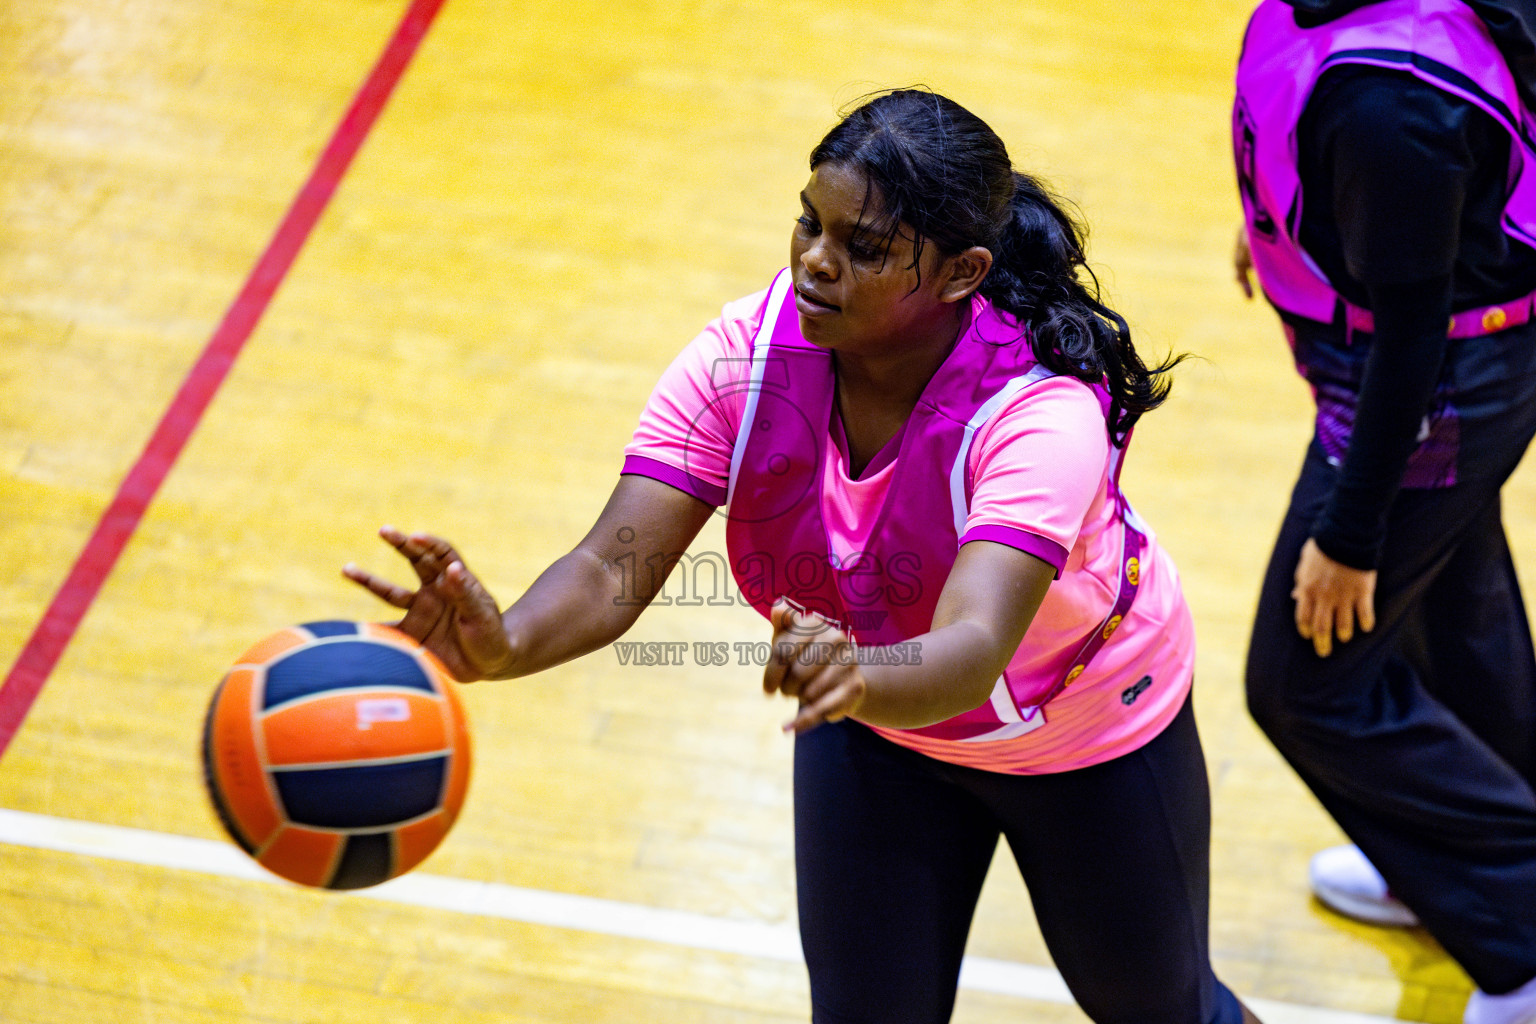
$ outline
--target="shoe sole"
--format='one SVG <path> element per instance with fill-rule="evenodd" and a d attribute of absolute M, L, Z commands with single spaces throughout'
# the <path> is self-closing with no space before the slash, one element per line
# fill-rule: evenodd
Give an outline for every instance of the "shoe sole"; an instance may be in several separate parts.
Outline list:
<path fill-rule="evenodd" d="M 1319 885 L 1314 879 L 1312 889 L 1316 898 L 1328 908 L 1347 917 L 1368 924 L 1389 927 L 1417 927 L 1420 922 L 1410 909 L 1395 901 L 1389 904 L 1381 901 L 1330 888 L 1326 885 Z"/>

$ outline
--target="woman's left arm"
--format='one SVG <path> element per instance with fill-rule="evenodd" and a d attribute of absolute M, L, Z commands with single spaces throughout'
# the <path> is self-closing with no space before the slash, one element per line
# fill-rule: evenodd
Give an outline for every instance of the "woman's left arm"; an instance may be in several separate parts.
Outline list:
<path fill-rule="evenodd" d="M 962 545 L 938 601 L 931 630 L 907 642 L 908 650 L 898 657 L 861 659 L 847 636 L 817 614 L 798 611 L 782 601 L 772 610 L 773 644 L 763 683 L 766 694 L 778 693 L 800 700 L 800 712 L 784 728 L 800 734 L 819 724 L 853 715 L 870 724 L 896 728 L 917 728 L 945 720 L 984 704 L 1021 642 L 1054 577 L 1056 569 L 1040 558 L 1000 543 L 976 540 Z"/>

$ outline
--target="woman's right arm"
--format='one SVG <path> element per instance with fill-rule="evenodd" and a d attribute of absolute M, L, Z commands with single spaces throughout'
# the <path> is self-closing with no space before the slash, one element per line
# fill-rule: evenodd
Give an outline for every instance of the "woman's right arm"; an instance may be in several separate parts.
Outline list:
<path fill-rule="evenodd" d="M 658 592 L 671 569 L 713 512 L 714 504 L 640 473 L 622 473 L 606 506 L 587 536 L 570 552 L 545 570 L 522 597 L 503 611 L 448 542 L 425 534 L 406 535 L 387 526 L 380 534 L 412 564 L 419 586 L 412 591 L 349 564 L 343 574 L 405 613 L 398 627 L 435 653 L 459 681 L 528 675 L 598 649 L 623 635 Z M 752 339 L 759 328 L 766 292 L 732 303 L 674 359 L 651 394 L 626 454 L 663 466 L 683 465 L 676 476 L 698 486 L 703 497 L 723 500 L 742 401 L 739 377 L 750 364 Z"/>
<path fill-rule="evenodd" d="M 379 533 L 410 562 L 420 585 L 413 591 L 349 564 L 343 574 L 406 614 L 396 626 L 434 652 L 459 681 L 528 675 L 594 651 L 623 635 L 661 588 L 677 557 L 686 550 L 714 509 L 709 504 L 649 477 L 623 474 L 602 513 L 583 541 L 543 572 L 522 596 L 503 612 L 450 543 L 427 534 L 406 534 L 387 526 Z"/>

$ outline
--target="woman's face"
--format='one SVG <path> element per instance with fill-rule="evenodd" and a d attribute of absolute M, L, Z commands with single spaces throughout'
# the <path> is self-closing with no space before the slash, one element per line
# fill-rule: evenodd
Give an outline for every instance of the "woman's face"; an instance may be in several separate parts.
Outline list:
<path fill-rule="evenodd" d="M 867 230 L 880 219 L 879 195 L 869 195 L 870 209 L 866 210 L 867 178 L 861 171 L 840 164 L 826 163 L 816 166 L 801 196 L 803 209 L 792 234 L 791 265 L 802 336 L 813 344 L 853 354 L 875 354 L 928 343 L 931 332 L 950 331 L 943 344 L 953 340 L 954 304 L 940 299 L 942 258 L 932 244 L 923 245 L 920 277 L 913 264 L 914 233 L 903 223 L 886 250 L 879 249 L 882 239 Z"/>

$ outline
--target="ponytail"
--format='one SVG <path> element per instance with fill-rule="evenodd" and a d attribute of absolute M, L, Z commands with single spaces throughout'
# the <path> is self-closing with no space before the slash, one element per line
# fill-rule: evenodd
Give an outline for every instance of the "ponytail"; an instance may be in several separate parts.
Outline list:
<path fill-rule="evenodd" d="M 1103 383 L 1110 396 L 1108 424 L 1113 443 L 1123 447 L 1138 417 L 1163 403 L 1172 385 L 1166 375 L 1183 357 L 1172 358 L 1153 368 L 1147 367 L 1132 345 L 1127 321 L 1100 301 L 1098 281 L 1086 263 L 1078 227 L 1060 203 L 1031 176 L 1014 171 L 1014 187 L 1006 221 L 992 250 L 994 265 L 979 289 L 993 304 L 1029 327 L 1031 345 L 1037 359 L 1051 370 L 1092 384 Z"/>
<path fill-rule="evenodd" d="M 1079 229 L 1060 204 L 1031 177 L 1014 171 L 1004 144 L 987 124 L 954 101 L 926 90 L 908 89 L 881 94 L 861 104 L 832 129 L 811 154 L 811 167 L 828 161 L 860 169 L 878 193 L 885 221 L 874 233 L 889 238 L 905 223 L 915 232 L 915 256 L 929 241 L 947 256 L 981 245 L 992 251 L 994 263 L 978 291 L 1028 329 L 1035 357 L 1049 369 L 1109 389 L 1108 427 L 1113 443 L 1123 447 L 1138 417 L 1163 403 L 1171 386 L 1166 375 L 1183 357 L 1149 368 L 1135 351 L 1125 319 L 1100 301 L 1098 283 L 1085 261 Z"/>

